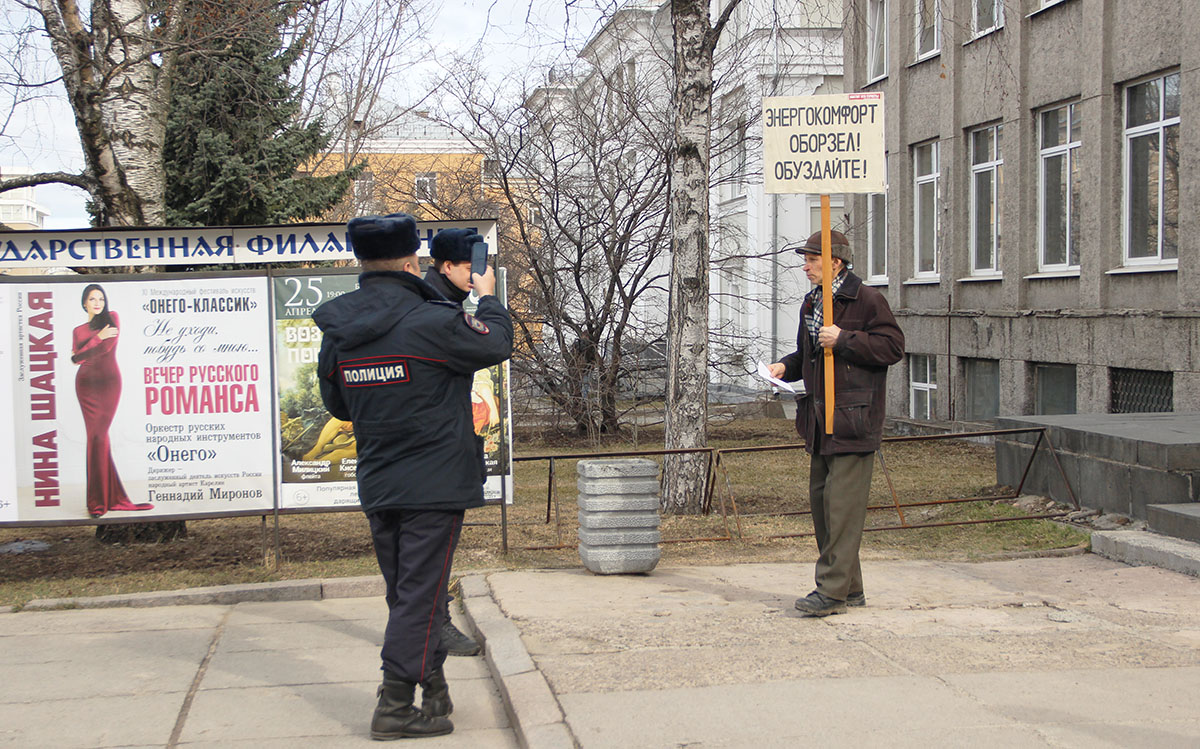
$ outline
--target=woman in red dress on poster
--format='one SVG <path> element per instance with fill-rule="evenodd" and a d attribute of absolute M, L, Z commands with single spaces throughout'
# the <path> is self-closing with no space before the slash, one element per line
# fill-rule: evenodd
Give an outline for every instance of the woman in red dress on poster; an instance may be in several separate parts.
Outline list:
<path fill-rule="evenodd" d="M 99 517 L 113 510 L 148 510 L 154 507 L 149 503 L 134 504 L 127 496 L 112 459 L 109 431 L 120 398 L 121 378 L 115 355 L 119 325 L 118 315 L 108 309 L 106 294 L 98 284 L 89 284 L 82 292 L 82 304 L 89 321 L 73 329 L 72 362 L 79 365 L 76 381 L 76 393 L 84 417 L 87 442 L 87 510 L 92 517 Z"/>

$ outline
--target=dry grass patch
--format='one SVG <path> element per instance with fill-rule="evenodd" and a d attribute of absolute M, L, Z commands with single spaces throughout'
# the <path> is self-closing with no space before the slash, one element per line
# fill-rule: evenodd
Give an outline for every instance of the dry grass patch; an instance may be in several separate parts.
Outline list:
<path fill-rule="evenodd" d="M 4 556 L 0 571 L 0 604 L 21 605 L 34 598 L 72 597 L 287 579 L 377 574 L 365 516 L 356 512 L 280 516 L 278 569 L 264 561 L 264 524 L 259 517 L 189 520 L 188 538 L 164 544 L 106 545 L 95 540 L 93 526 L 0 529 L 0 544 L 33 538 L 51 544 L 47 551 Z M 802 450 L 776 450 L 727 455 L 710 516 L 663 518 L 664 539 L 711 537 L 733 534 L 732 541 L 663 544 L 663 563 L 680 565 L 813 560 L 816 552 L 812 538 L 774 539 L 770 536 L 811 532 L 808 515 L 781 515 L 807 511 L 807 457 Z M 519 462 L 515 469 L 515 501 L 508 511 L 509 554 L 501 553 L 500 510 L 496 505 L 469 512 L 456 559 L 457 573 L 480 569 L 576 567 L 580 563 L 574 548 L 538 549 L 576 541 L 576 459 L 556 459 L 557 506 L 552 502 L 547 524 L 548 470 L 545 461 Z M 867 558 L 919 558 L 972 559 L 1080 545 L 1087 537 L 1072 528 L 1044 521 L 1015 522 L 867 533 L 863 553 Z M 885 456 L 900 503 L 995 494 L 993 449 L 957 441 L 886 444 Z M 795 443 L 790 423 L 780 419 L 739 420 L 713 428 L 711 444 L 721 448 Z M 905 509 L 909 524 L 1022 515 L 1007 502 L 986 502 Z M 628 440 L 610 439 L 598 446 L 559 434 L 518 436 L 517 455 L 560 454 L 635 449 Z M 891 506 L 892 498 L 877 462 L 871 504 Z M 900 522 L 895 509 L 871 511 L 867 526 L 891 526 Z M 637 443 L 643 450 L 662 445 L 661 431 L 641 430 Z M 269 518 L 265 526 L 266 549 L 274 549 L 274 523 Z M 741 517 L 741 537 L 733 511 L 735 501 Z M 728 520 L 719 512 L 724 499 Z"/>

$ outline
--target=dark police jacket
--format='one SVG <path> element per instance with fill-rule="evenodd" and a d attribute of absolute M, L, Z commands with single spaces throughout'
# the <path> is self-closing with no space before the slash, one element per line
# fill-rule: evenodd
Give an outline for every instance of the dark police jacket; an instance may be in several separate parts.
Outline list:
<path fill-rule="evenodd" d="M 386 509 L 458 510 L 483 505 L 484 459 L 482 441 L 473 430 L 470 393 L 474 371 L 504 362 L 512 353 L 513 329 L 509 313 L 494 295 L 481 298 L 474 318 L 448 302 L 417 276 L 404 272 L 363 272 L 359 289 L 324 303 L 312 316 L 323 332 L 318 371 L 322 399 L 332 416 L 353 422 L 358 451 L 357 476 L 359 499 L 365 513 Z"/>
<path fill-rule="evenodd" d="M 436 290 L 447 300 L 457 304 L 461 309 L 463 300 L 467 298 L 469 294 L 452 285 L 446 277 L 434 268 L 430 267 L 423 278 L 426 282 Z"/>
<path fill-rule="evenodd" d="M 834 346 L 834 426 L 832 435 L 825 435 L 824 376 L 823 349 L 814 345 L 803 319 L 812 314 L 813 294 L 805 296 L 797 338 L 797 351 L 782 358 L 786 368 L 782 380 L 793 381 L 803 378 L 807 394 L 797 397 L 796 427 L 811 454 L 817 444 L 822 455 L 876 451 L 880 446 L 885 415 L 887 367 L 903 358 L 905 347 L 904 337 L 882 293 L 864 284 L 849 270 L 833 300 L 833 324 L 843 329 Z"/>

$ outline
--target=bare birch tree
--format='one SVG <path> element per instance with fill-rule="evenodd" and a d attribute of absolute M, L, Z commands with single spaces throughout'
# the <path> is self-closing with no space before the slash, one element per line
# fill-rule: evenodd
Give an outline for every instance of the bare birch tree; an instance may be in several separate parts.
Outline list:
<path fill-rule="evenodd" d="M 481 193 L 501 217 L 501 262 L 510 268 L 509 295 L 518 337 L 512 365 L 517 378 L 567 416 L 578 432 L 591 435 L 618 432 L 626 409 L 620 401 L 661 392 L 662 317 L 646 299 L 665 290 L 659 260 L 667 248 L 668 113 L 653 103 L 664 82 L 639 78 L 634 70 L 621 66 L 614 70 L 558 70 L 553 80 L 509 96 L 483 89 L 479 77 L 467 72 L 456 77 L 448 88 L 465 107 L 465 118 L 459 120 L 459 132 L 484 159 Z M 468 217 L 456 215 L 437 201 L 444 218 Z"/>
<path fill-rule="evenodd" d="M 15 73 L 0 79 L 7 108 L 0 122 L 11 125 L 16 108 L 26 102 L 30 91 L 47 91 L 60 83 L 75 122 L 83 155 L 83 168 L 77 173 L 41 173 L 0 180 L 0 191 L 40 184 L 61 183 L 87 190 L 95 226 L 133 226 L 163 223 L 164 167 L 162 157 L 170 90 L 176 69 L 198 51 L 186 44 L 182 31 L 191 10 L 191 0 L 93 0 L 89 5 L 75 0 L 13 0 L 12 4 L 24 10 L 5 17 L 8 47 L 24 52 L 35 29 L 46 36 L 62 77 L 40 77 L 23 69 L 21 58 L 8 61 Z M 408 48 L 412 27 L 407 24 L 410 0 L 334 3 L 327 0 L 279 0 L 293 18 L 292 37 L 310 50 L 298 76 L 310 117 L 324 112 L 319 100 L 328 101 L 334 84 L 360 91 L 352 116 L 339 121 L 348 130 L 364 120 L 381 99 L 381 92 Z M 240 33 L 235 13 L 230 25 L 212 32 L 220 38 Z M 214 54 L 212 44 L 203 44 L 207 54 Z"/>
<path fill-rule="evenodd" d="M 708 0 L 671 0 L 674 52 L 674 144 L 671 167 L 671 193 L 672 253 L 667 341 L 668 357 L 666 441 L 667 449 L 693 449 L 707 446 L 709 335 L 710 164 L 714 51 L 721 32 L 741 0 L 729 0 L 715 24 L 710 22 Z M 702 454 L 669 455 L 663 473 L 663 508 L 678 512 L 698 512 L 702 504 L 708 462 Z"/>

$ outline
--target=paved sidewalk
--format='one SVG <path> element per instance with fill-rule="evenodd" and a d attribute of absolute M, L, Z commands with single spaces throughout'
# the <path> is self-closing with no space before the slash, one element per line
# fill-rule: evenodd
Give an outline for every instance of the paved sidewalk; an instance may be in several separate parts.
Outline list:
<path fill-rule="evenodd" d="M 7 613 L 0 616 L 0 746 L 31 747 L 351 747 L 380 746 L 367 737 L 378 684 L 379 653 L 386 610 L 382 597 L 295 601 L 249 602 L 226 605 L 179 605 Z M 453 735 L 420 741 L 420 747 L 515 748 L 516 738 L 483 658 L 448 658 L 446 669 L 455 705 Z"/>
<path fill-rule="evenodd" d="M 493 654 L 494 672 L 512 706 L 519 738 L 530 746 L 596 749 L 638 747 L 756 747 L 837 746 L 1196 747 L 1200 741 L 1200 579 L 1153 567 L 1131 567 L 1089 554 L 1062 558 L 983 563 L 879 562 L 864 564 L 869 607 L 825 619 L 800 619 L 791 604 L 811 588 L 812 563 L 661 569 L 644 576 L 595 576 L 580 570 L 497 572 L 465 583 L 467 611 L 482 611 L 480 627 L 485 636 L 499 622 L 520 632 L 500 633 L 508 654 Z"/>
<path fill-rule="evenodd" d="M 868 607 L 823 620 L 799 618 L 791 602 L 811 588 L 812 562 L 657 569 L 649 575 L 596 576 L 581 570 L 491 572 L 463 578 L 460 627 L 486 639 L 486 657 L 448 659 L 456 729 L 451 736 L 421 740 L 419 747 L 625 748 L 839 746 L 1192 747 L 1200 745 L 1200 579 L 1155 567 L 1136 567 L 1087 555 L 973 564 L 882 560 L 865 564 Z M 0 745 L 19 747 L 316 747 L 379 746 L 367 739 L 385 612 L 377 578 L 241 586 L 32 604 L 24 612 L 0 614 Z M 83 610 L 38 610 L 68 604 Z"/>

